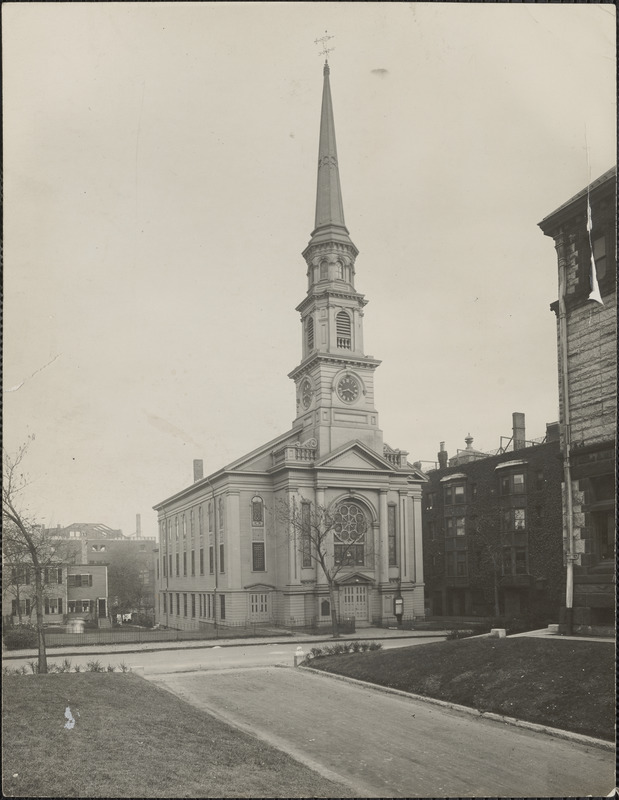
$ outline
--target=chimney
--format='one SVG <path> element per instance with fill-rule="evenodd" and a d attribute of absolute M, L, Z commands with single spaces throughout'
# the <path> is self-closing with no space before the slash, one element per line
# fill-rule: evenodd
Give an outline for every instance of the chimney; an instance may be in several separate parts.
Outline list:
<path fill-rule="evenodd" d="M 448 458 L 448 454 L 445 450 L 445 442 L 440 442 L 440 449 L 437 455 L 439 463 L 439 468 L 443 469 L 447 467 Z"/>
<path fill-rule="evenodd" d="M 194 483 L 204 478 L 203 470 L 203 459 L 193 459 L 193 469 Z"/>
<path fill-rule="evenodd" d="M 136 538 L 141 538 L 141 516 L 138 512 L 138 514 L 136 514 Z"/>
<path fill-rule="evenodd" d="M 526 447 L 525 434 L 525 413 L 513 412 L 512 416 L 513 422 L 513 429 L 512 433 L 513 449 L 515 451 Z"/>

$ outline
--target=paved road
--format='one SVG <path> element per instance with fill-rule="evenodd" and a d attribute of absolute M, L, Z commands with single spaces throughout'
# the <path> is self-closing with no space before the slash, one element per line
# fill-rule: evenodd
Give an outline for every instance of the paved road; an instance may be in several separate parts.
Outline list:
<path fill-rule="evenodd" d="M 173 649 L 158 651 L 125 652 L 117 653 L 73 655 L 67 656 L 73 665 L 79 664 L 84 667 L 89 661 L 99 661 L 105 669 L 109 663 L 117 668 L 121 662 L 132 668 L 143 667 L 145 675 L 166 672 L 219 669 L 237 667 L 278 665 L 283 666 L 292 666 L 299 642 L 269 643 L 251 646 L 241 644 L 225 647 L 213 646 L 202 648 Z M 403 638 L 382 640 L 383 649 L 414 646 L 444 640 L 444 636 L 413 639 Z M 6 665 L 10 668 L 17 668 L 32 661 L 36 661 L 36 656 L 7 660 Z M 63 658 L 60 654 L 48 657 L 48 664 L 61 663 Z M 302 645 L 306 651 L 317 643 L 313 642 Z M 333 639 L 326 639 L 326 643 L 332 643 Z"/>
<path fill-rule="evenodd" d="M 306 671 L 268 667 L 183 673 L 146 675 L 151 681 L 170 690 L 196 706 L 254 733 L 309 763 L 317 764 L 340 775 L 347 783 L 358 786 L 360 795 L 375 797 L 533 797 L 606 796 L 614 786 L 614 758 L 611 752 L 461 713 L 426 703 L 365 688 Z"/>

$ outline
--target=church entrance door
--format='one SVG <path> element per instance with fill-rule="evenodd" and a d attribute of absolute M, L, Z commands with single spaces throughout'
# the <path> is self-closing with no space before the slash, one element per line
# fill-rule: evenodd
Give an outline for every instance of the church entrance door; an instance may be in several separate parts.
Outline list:
<path fill-rule="evenodd" d="M 368 620 L 367 597 L 367 587 L 364 585 L 352 585 L 341 588 L 343 593 L 341 606 L 343 617 L 353 617 L 357 620 L 364 621 Z"/>

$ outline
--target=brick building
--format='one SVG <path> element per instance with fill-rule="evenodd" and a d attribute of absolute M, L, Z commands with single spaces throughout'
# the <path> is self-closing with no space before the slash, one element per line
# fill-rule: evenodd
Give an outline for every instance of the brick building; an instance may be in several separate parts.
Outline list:
<path fill-rule="evenodd" d="M 552 238 L 557 252 L 559 299 L 550 306 L 557 316 L 558 365 L 563 476 L 564 539 L 567 580 L 566 609 L 563 618 L 564 626 L 584 633 L 614 629 L 615 587 L 615 463 L 617 366 L 616 361 L 616 171 L 613 167 L 545 218 L 539 225 L 544 234 Z"/>
<path fill-rule="evenodd" d="M 426 606 L 433 616 L 493 616 L 497 613 L 511 617 L 535 615 L 557 621 L 564 590 L 561 533 L 561 470 L 557 424 L 547 425 L 547 434 L 540 443 L 525 440 L 524 415 L 515 413 L 513 434 L 493 455 L 473 449 L 471 436 L 466 438 L 467 447 L 450 459 L 441 444 L 438 468 L 427 472 L 428 481 L 423 488 L 423 541 Z"/>

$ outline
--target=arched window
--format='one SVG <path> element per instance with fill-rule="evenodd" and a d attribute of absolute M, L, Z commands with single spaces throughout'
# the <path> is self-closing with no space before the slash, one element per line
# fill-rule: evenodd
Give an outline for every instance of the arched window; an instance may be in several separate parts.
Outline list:
<path fill-rule="evenodd" d="M 307 349 L 311 351 L 314 347 L 314 322 L 313 317 L 307 317 L 306 326 L 306 335 Z"/>
<path fill-rule="evenodd" d="M 365 560 L 365 538 L 368 527 L 367 517 L 361 506 L 356 503 L 345 501 L 338 506 L 334 516 L 334 560 L 336 565 L 364 566 Z"/>
<path fill-rule="evenodd" d="M 351 321 L 350 317 L 346 311 L 340 311 L 336 317 L 336 325 L 337 347 L 345 349 L 351 349 Z"/>
<path fill-rule="evenodd" d="M 336 260 L 336 278 L 339 279 L 343 279 L 343 266 L 342 262 L 338 260 L 337 262 Z"/>
<path fill-rule="evenodd" d="M 320 264 L 320 280 L 324 280 L 328 279 L 328 262 L 323 260 Z"/>

